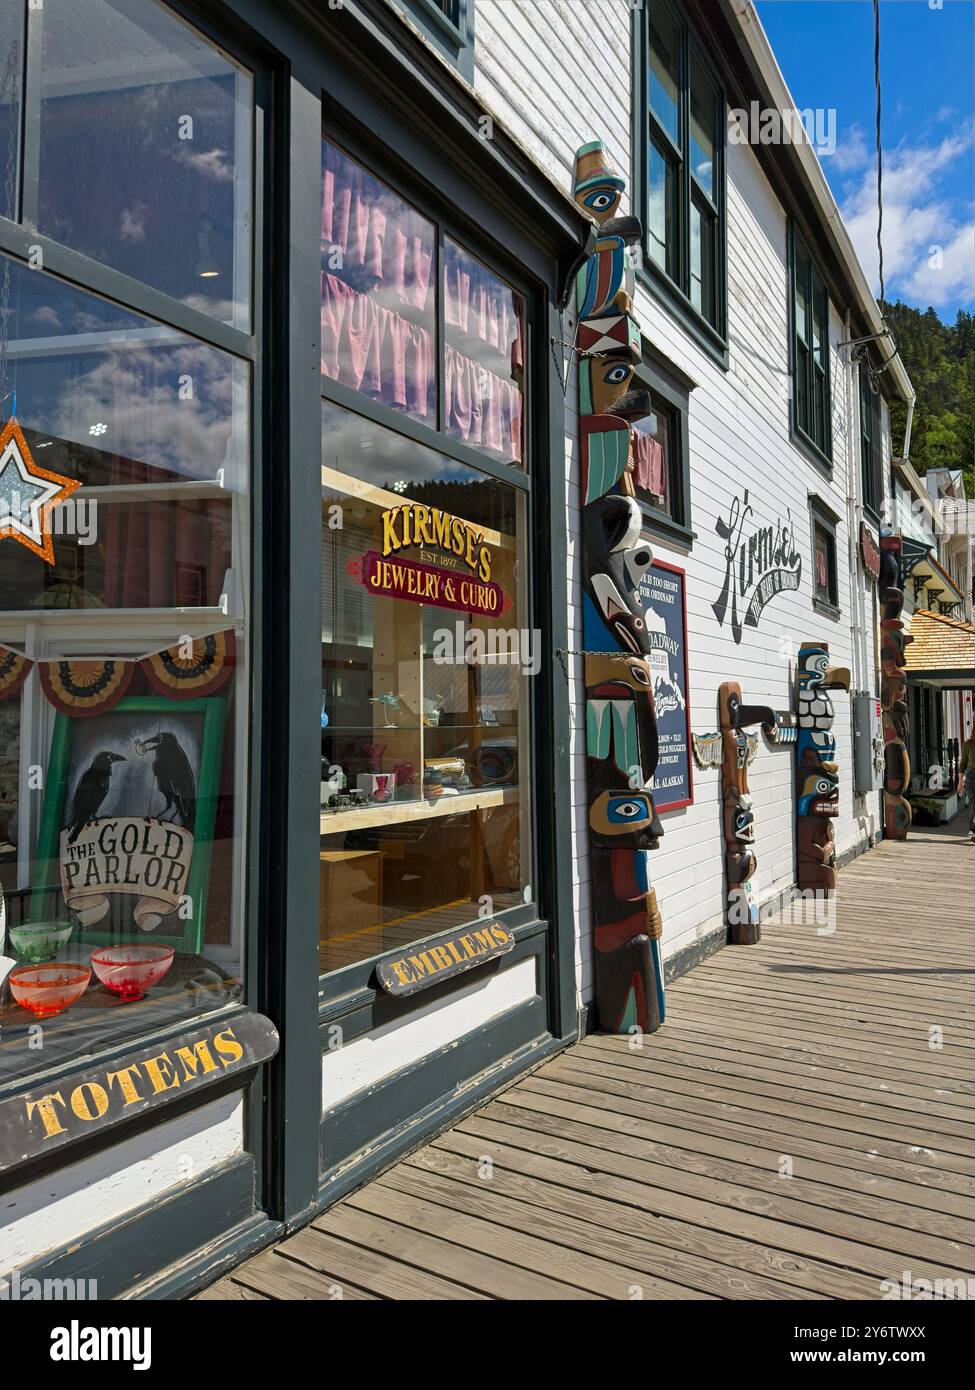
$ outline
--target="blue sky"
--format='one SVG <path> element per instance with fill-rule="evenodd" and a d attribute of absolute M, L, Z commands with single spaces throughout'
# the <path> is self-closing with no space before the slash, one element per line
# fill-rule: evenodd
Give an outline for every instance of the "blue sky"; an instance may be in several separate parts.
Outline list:
<path fill-rule="evenodd" d="M 973 202 L 973 53 L 975 49 L 975 2 L 968 0 L 896 0 L 880 0 L 885 284 L 887 298 L 935 309 L 944 320 L 953 321 L 958 308 L 975 308 L 975 206 Z M 873 9 L 871 0 L 756 0 L 756 7 L 797 107 L 834 109 L 836 151 L 819 157 L 867 274 L 877 291 L 875 144 L 875 97 L 873 73 Z"/>

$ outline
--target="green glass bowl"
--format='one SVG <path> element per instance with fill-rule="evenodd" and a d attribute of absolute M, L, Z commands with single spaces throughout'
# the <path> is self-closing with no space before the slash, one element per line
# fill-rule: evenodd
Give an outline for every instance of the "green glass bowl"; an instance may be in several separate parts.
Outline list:
<path fill-rule="evenodd" d="M 69 940 L 75 925 L 69 921 L 56 921 L 55 922 L 29 923 L 8 927 L 8 933 L 12 944 L 20 959 L 26 963 L 37 964 L 52 960 Z"/>

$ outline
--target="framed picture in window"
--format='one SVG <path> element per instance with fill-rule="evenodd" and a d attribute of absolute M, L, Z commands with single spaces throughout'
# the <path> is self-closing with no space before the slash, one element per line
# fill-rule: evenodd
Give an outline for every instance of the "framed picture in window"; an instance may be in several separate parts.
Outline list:
<path fill-rule="evenodd" d="M 108 712 L 79 720 L 57 713 L 46 775 L 31 911 L 32 922 L 73 913 L 79 924 L 79 938 L 89 945 L 137 942 L 173 945 L 182 953 L 200 954 L 203 942 L 226 710 L 225 697 L 177 701 L 161 696 L 125 697 Z"/>

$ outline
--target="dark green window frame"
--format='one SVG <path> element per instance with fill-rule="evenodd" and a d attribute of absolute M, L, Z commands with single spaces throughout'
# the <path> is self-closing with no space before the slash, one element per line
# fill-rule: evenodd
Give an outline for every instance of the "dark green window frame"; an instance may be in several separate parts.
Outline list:
<path fill-rule="evenodd" d="M 809 494 L 811 556 L 812 604 L 816 610 L 833 619 L 840 618 L 838 555 L 836 532 L 839 518 L 817 495 Z M 816 561 L 817 540 L 819 536 L 824 540 L 827 562 L 827 593 L 821 593 L 819 589 Z"/>
<path fill-rule="evenodd" d="M 808 451 L 816 463 L 828 473 L 832 472 L 832 426 L 829 331 L 830 323 L 830 302 L 825 280 L 800 232 L 790 223 L 790 368 L 792 379 L 792 392 L 790 412 L 790 431 L 792 438 Z"/>
<path fill-rule="evenodd" d="M 876 521 L 880 520 L 883 497 L 882 421 L 879 393 L 871 389 L 868 368 L 862 362 L 859 368 L 860 459 L 862 500 L 865 509 Z"/>
<path fill-rule="evenodd" d="M 474 22 L 475 0 L 396 0 L 396 4 L 412 18 L 442 55 L 452 62 L 469 82 L 473 82 L 474 70 Z"/>
<path fill-rule="evenodd" d="M 725 172 L 726 102 L 722 81 L 683 14 L 664 0 L 633 6 L 634 205 L 643 223 L 642 259 L 638 277 L 700 345 L 727 369 L 727 272 Z M 664 51 L 657 32 L 669 36 L 670 72 L 675 98 L 654 99 L 663 89 L 656 75 L 661 65 L 652 63 L 654 52 Z M 699 157 L 707 152 L 693 134 L 710 124 L 711 161 Z M 662 244 L 654 234 L 662 205 L 665 239 Z M 699 95 L 711 98 L 711 122 Z"/>

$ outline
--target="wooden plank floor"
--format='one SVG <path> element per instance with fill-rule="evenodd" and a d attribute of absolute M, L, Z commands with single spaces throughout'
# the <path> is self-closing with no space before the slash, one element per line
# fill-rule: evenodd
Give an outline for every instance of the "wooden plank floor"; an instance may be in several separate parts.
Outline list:
<path fill-rule="evenodd" d="M 564 1052 L 272 1250 L 267 1250 L 197 1296 L 214 1299 L 713 1299 L 880 1299 L 883 1279 L 969 1279 L 975 1271 L 975 1214 L 973 938 L 975 931 L 975 852 L 961 815 L 950 828 L 913 832 L 907 844 L 885 843 L 841 871 L 834 934 L 782 921 L 764 927 L 760 945 L 725 949 L 669 987 L 666 1026 L 635 1051 L 626 1037 L 592 1036 Z"/>

